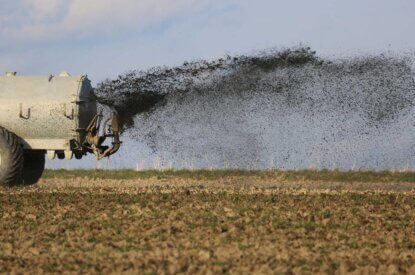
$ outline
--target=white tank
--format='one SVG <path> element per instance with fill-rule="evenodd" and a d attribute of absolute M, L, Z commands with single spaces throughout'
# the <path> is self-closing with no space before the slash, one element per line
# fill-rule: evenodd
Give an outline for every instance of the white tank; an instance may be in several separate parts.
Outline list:
<path fill-rule="evenodd" d="M 25 149 L 59 150 L 68 151 L 73 149 L 74 142 L 83 143 L 86 136 L 86 128 L 97 113 L 97 105 L 89 79 L 85 75 L 71 76 L 64 71 L 57 76 L 20 76 L 13 72 L 0 77 L 0 126 L 13 132 L 22 139 Z"/>
<path fill-rule="evenodd" d="M 89 153 L 95 154 L 98 160 L 116 153 L 120 147 L 121 143 L 119 139 L 120 131 L 118 115 L 113 111 L 112 118 L 105 119 L 102 128 L 103 115 L 97 112 L 97 103 L 90 82 L 86 75 L 71 76 L 64 71 L 57 76 L 18 76 L 14 71 L 0 77 L 0 185 L 29 185 L 37 182 L 42 175 L 45 165 L 45 153 L 51 160 L 56 157 L 70 159 L 74 156 L 79 159 Z M 105 140 L 109 137 L 113 140 L 111 145 L 104 145 Z"/>

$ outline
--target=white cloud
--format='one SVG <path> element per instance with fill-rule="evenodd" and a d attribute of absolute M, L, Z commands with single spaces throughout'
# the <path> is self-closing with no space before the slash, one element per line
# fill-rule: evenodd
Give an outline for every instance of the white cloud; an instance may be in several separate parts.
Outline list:
<path fill-rule="evenodd" d="M 42 21 L 46 19 L 55 15 L 58 9 L 66 1 L 62 0 L 23 0 L 23 8 L 29 10 L 29 13 L 32 20 L 37 21 Z"/>
<path fill-rule="evenodd" d="M 16 11 L 8 19 L 0 25 L 0 39 L 4 41 L 6 37 L 9 43 L 18 42 L 46 41 L 64 38 L 73 34 L 80 35 L 88 35 L 92 33 L 109 33 L 126 29 L 139 29 L 151 23 L 162 21 L 180 13 L 191 12 L 199 9 L 209 2 L 208 0 L 22 0 L 14 10 Z"/>
<path fill-rule="evenodd" d="M 64 26 L 69 29 L 77 29 L 85 27 L 93 27 L 95 26 L 109 28 L 116 28 L 117 25 L 126 27 L 131 26 L 135 26 L 156 21 L 162 20 L 171 15 L 184 10 L 189 10 L 196 6 L 200 6 L 201 1 L 191 0 L 139 0 L 141 1 L 133 0 L 87 0 L 73 0 L 68 10 L 68 13 L 64 21 Z"/>

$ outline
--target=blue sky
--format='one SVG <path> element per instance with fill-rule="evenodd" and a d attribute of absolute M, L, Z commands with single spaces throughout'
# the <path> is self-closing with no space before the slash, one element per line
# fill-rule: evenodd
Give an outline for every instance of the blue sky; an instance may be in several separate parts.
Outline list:
<path fill-rule="evenodd" d="M 230 53 L 249 53 L 259 49 L 294 46 L 302 43 L 310 46 L 321 55 L 352 55 L 358 53 L 370 53 L 390 51 L 413 51 L 415 47 L 415 1 L 411 0 L 342 0 L 293 0 L 289 1 L 271 0 L 116 0 L 0 0 L 0 71 L 12 70 L 24 74 L 55 74 L 65 69 L 73 74 L 87 73 L 94 83 L 108 77 L 112 77 L 131 69 L 142 69 L 158 65 L 174 65 L 186 60 L 198 58 L 214 58 Z"/>
<path fill-rule="evenodd" d="M 413 52 L 415 48 L 415 0 L 257 0 L 253 1 L 245 0 L 0 0 L 0 73 L 7 71 L 16 71 L 20 74 L 57 74 L 63 70 L 76 74 L 88 74 L 93 83 L 133 69 L 144 69 L 153 66 L 181 64 L 184 60 L 200 58 L 212 59 L 227 54 L 249 53 L 263 49 L 296 46 L 301 43 L 310 46 L 323 56 L 347 56 L 364 53 L 395 52 Z M 54 162 L 55 168 L 74 164 L 65 162 Z M 81 166 L 86 164 L 82 162 L 76 162 Z M 89 165 L 99 165 L 91 161 Z"/>

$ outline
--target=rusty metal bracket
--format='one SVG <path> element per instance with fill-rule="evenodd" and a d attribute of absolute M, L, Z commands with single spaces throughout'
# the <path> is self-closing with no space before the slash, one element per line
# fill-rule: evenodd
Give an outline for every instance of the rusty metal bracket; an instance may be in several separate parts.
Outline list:
<path fill-rule="evenodd" d="M 22 105 L 24 104 L 20 103 L 20 110 L 19 117 L 25 119 L 29 119 L 31 115 L 31 110 L 29 107 L 27 110 L 27 114 L 25 117 L 23 114 L 23 107 Z"/>
<path fill-rule="evenodd" d="M 84 145 L 92 151 L 96 156 L 98 160 L 110 156 L 118 151 L 121 145 L 121 142 L 119 138 L 120 132 L 119 122 L 119 118 L 117 114 L 113 112 L 112 119 L 112 123 L 108 128 L 109 133 L 107 134 L 103 132 L 102 136 L 99 135 L 100 121 L 103 115 L 100 113 L 93 118 L 86 130 L 87 132 L 86 141 Z M 102 145 L 107 137 L 112 137 L 112 146 L 106 146 Z M 103 128 L 106 129 L 106 121 Z"/>
<path fill-rule="evenodd" d="M 73 120 L 75 116 L 74 113 L 74 109 L 72 108 L 70 115 L 67 115 L 66 109 L 65 108 L 64 115 L 65 117 L 71 120 Z"/>
<path fill-rule="evenodd" d="M 71 110 L 71 112 L 68 116 L 67 111 L 66 104 L 63 104 L 64 112 L 64 116 L 69 119 L 72 120 L 73 120 L 75 116 L 74 113 L 75 112 L 73 107 Z"/>

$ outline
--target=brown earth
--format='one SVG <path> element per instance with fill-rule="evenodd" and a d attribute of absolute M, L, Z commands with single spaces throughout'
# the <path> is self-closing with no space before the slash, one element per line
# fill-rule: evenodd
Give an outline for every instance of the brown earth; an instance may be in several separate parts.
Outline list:
<path fill-rule="evenodd" d="M 148 273 L 302 273 L 386 273 L 415 273 L 415 183 L 349 183 L 265 181 L 259 178 L 227 177 L 219 180 L 203 181 L 191 179 L 91 180 L 86 178 L 70 179 L 44 179 L 38 185 L 27 188 L 0 188 L 0 273 Z"/>

